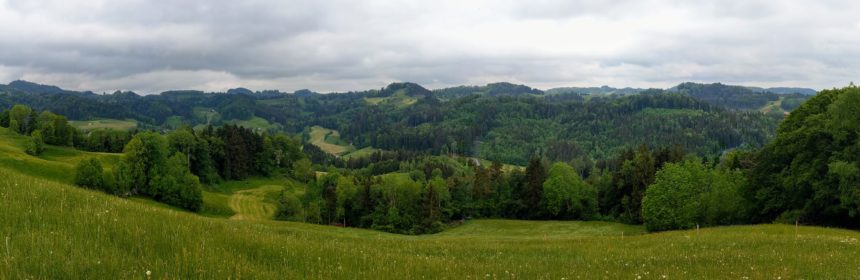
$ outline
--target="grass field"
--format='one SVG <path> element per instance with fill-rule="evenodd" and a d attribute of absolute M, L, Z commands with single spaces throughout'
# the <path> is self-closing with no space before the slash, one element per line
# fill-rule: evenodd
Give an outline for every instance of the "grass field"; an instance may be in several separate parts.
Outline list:
<path fill-rule="evenodd" d="M 642 227 L 604 222 L 475 220 L 435 235 L 406 236 L 367 230 L 265 220 L 270 215 L 264 204 L 270 202 L 281 188 L 300 193 L 302 185 L 283 178 L 252 178 L 248 180 L 224 182 L 204 193 L 204 216 L 179 210 L 142 198 L 124 199 L 69 185 L 71 168 L 78 160 L 91 156 L 101 157 L 110 167 L 119 155 L 86 153 L 64 148 L 50 147 L 42 157 L 32 157 L 22 153 L 23 137 L 0 128 L 0 279 L 176 279 L 216 279 L 233 278 L 266 279 L 417 279 L 425 278 L 490 279 L 855 279 L 860 273 L 860 233 L 848 230 L 780 225 L 736 226 L 646 234 Z M 241 215 L 241 219 L 224 219 Z"/>
<path fill-rule="evenodd" d="M 599 222 L 531 222 L 496 220 L 470 221 L 455 229 L 436 235 L 404 236 L 364 230 L 286 222 L 230 220 L 211 218 L 76 188 L 69 185 L 31 177 L 0 168 L 0 202 L 5 208 L 0 214 L 0 236 L 4 242 L 0 254 L 0 279 L 38 278 L 145 278 L 148 270 L 153 278 L 180 278 L 377 279 L 461 278 L 494 279 L 603 279 L 690 279 L 713 278 L 736 279 L 850 279 L 860 274 L 860 233 L 845 230 L 777 225 L 727 227 L 641 235 L 641 227 Z"/>
<path fill-rule="evenodd" d="M 361 149 L 355 150 L 346 154 L 342 156 L 345 159 L 356 158 L 367 157 L 381 150 L 370 147 L 366 147 Z"/>
<path fill-rule="evenodd" d="M 761 108 L 760 107 L 759 111 L 765 114 L 775 111 L 780 113 L 784 113 L 785 111 L 781 108 L 784 97 L 780 96 L 778 100 L 769 102 Z"/>
<path fill-rule="evenodd" d="M 233 120 L 225 121 L 226 124 L 232 124 L 244 127 L 249 128 L 266 131 L 269 130 L 279 130 L 283 127 L 280 125 L 275 123 L 271 123 L 266 120 L 259 117 L 254 117 L 248 120 Z"/>
<path fill-rule="evenodd" d="M 395 92 L 392 96 L 386 97 L 365 97 L 364 100 L 369 104 L 376 105 L 385 104 L 389 104 L 393 105 L 398 108 L 404 108 L 416 103 L 418 99 L 407 95 L 405 90 L 402 89 Z"/>
<path fill-rule="evenodd" d="M 107 129 L 124 130 L 130 130 L 137 127 L 137 121 L 133 120 L 102 119 L 95 120 L 74 120 L 70 121 L 71 125 L 81 130 Z"/>
<path fill-rule="evenodd" d="M 318 126 L 312 126 L 310 133 L 310 143 L 319 147 L 325 152 L 335 155 L 343 155 L 356 149 L 354 147 L 343 142 L 339 137 L 339 133 L 335 130 L 325 128 Z"/>

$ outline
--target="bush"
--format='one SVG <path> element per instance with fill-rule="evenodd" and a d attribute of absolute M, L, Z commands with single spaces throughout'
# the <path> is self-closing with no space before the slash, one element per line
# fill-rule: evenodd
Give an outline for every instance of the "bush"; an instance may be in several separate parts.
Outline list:
<path fill-rule="evenodd" d="M 280 195 L 278 207 L 275 218 L 279 220 L 300 221 L 304 221 L 304 210 L 302 206 L 301 201 L 295 195 L 290 192 L 282 191 Z"/>
<path fill-rule="evenodd" d="M 37 156 L 41 154 L 44 150 L 44 142 L 43 137 L 41 131 L 37 131 L 32 132 L 32 136 L 25 145 L 25 152 L 30 155 Z"/>
<path fill-rule="evenodd" d="M 106 185 L 102 166 L 99 160 L 95 158 L 88 158 L 90 159 L 85 159 L 79 162 L 76 167 L 75 184 L 82 187 L 93 189 L 105 190 Z"/>

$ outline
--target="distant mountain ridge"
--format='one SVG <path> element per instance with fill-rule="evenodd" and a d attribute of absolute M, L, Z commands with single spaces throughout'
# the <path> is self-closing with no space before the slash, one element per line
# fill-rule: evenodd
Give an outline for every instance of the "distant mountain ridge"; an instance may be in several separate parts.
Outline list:
<path fill-rule="evenodd" d="M 542 90 L 524 85 L 505 82 L 492 83 L 482 86 L 457 86 L 430 90 L 416 83 L 408 82 L 396 82 L 390 84 L 378 91 L 381 95 L 387 96 L 398 90 L 404 90 L 411 96 L 426 96 L 431 94 L 438 97 L 458 97 L 473 94 L 482 94 L 494 96 L 541 95 L 576 94 L 589 95 L 587 94 L 624 95 L 640 93 L 648 89 L 627 87 L 620 88 L 612 87 L 606 85 L 598 87 L 560 87 Z M 810 88 L 796 87 L 774 87 L 766 88 L 751 86 L 739 86 L 716 83 L 709 84 L 686 82 L 664 90 L 671 91 L 678 91 L 683 88 L 690 88 L 691 84 L 701 87 L 743 89 L 756 93 L 793 94 L 815 95 L 818 91 Z M 82 92 L 63 89 L 57 86 L 41 84 L 23 80 L 15 80 L 6 85 L 0 84 L 0 92 L 16 90 L 24 93 L 41 94 L 95 94 L 91 91 Z M 231 94 L 289 94 L 276 90 L 254 91 L 243 87 L 229 89 L 224 93 Z M 169 90 L 157 94 L 184 92 L 191 92 L 208 93 L 198 90 Z M 307 89 L 294 91 L 294 94 L 323 94 Z M 353 93 L 364 93 L 369 91 L 349 91 Z"/>

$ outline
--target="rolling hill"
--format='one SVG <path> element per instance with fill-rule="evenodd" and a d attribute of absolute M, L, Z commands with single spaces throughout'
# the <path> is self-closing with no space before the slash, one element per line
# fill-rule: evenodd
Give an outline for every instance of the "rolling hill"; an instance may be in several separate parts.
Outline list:
<path fill-rule="evenodd" d="M 26 155 L 21 147 L 24 137 L 0 128 L 0 205 L 5 206 L 0 213 L 0 279 L 36 278 L 290 278 L 317 279 L 492 278 L 558 279 L 633 278 L 657 279 L 694 278 L 791 278 L 838 279 L 860 274 L 860 233 L 846 230 L 780 225 L 737 226 L 647 234 L 642 227 L 607 222 L 475 220 L 434 235 L 406 236 L 367 230 L 269 220 L 266 200 L 280 189 L 299 190 L 290 180 L 276 178 L 226 182 L 205 195 L 208 207 L 219 208 L 227 204 L 236 212 L 213 215 L 205 210 L 199 215 L 140 198 L 125 199 L 69 185 L 71 168 L 80 159 L 97 156 L 110 167 L 119 155 L 82 152 L 50 146 L 40 158 Z"/>

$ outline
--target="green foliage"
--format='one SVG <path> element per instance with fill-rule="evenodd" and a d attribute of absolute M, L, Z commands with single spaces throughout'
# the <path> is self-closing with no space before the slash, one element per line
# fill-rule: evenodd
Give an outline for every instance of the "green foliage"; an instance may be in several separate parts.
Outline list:
<path fill-rule="evenodd" d="M 36 128 L 42 132 L 47 144 L 63 146 L 72 146 L 74 137 L 77 131 L 73 126 L 72 127 L 64 116 L 57 115 L 47 111 L 44 111 L 39 114 L 36 120 Z"/>
<path fill-rule="evenodd" d="M 126 180 L 130 180 L 129 183 L 132 187 L 130 192 L 154 196 L 158 194 L 158 190 L 152 180 L 161 176 L 165 173 L 166 161 L 168 156 L 167 143 L 164 137 L 154 132 L 143 132 L 136 135 L 125 147 L 124 152 L 123 162 L 128 168 L 129 173 L 116 176 Z"/>
<path fill-rule="evenodd" d="M 657 231 L 693 228 L 697 225 L 708 226 L 734 224 L 744 222 L 744 212 L 745 203 L 739 191 L 740 187 L 744 182 L 743 176 L 737 172 L 710 168 L 702 164 L 700 160 L 694 159 L 679 163 L 668 163 L 657 173 L 655 183 L 647 188 L 646 194 L 642 202 L 642 214 L 646 228 L 651 231 Z"/>
<path fill-rule="evenodd" d="M 25 105 L 19 105 L 21 104 L 13 106 L 9 111 L 10 127 L 12 130 L 21 134 L 29 135 L 35 127 L 33 121 L 30 117 L 34 113 L 31 108 Z"/>
<path fill-rule="evenodd" d="M 146 278 L 148 270 L 152 279 L 170 278 L 335 279 L 373 278 L 383 279 L 457 278 L 511 275 L 522 279 L 561 278 L 612 279 L 635 278 L 637 273 L 645 278 L 704 279 L 732 273 L 754 279 L 767 278 L 841 279 L 860 275 L 860 250 L 855 249 L 860 235 L 855 231 L 816 227 L 772 225 L 722 227 L 702 230 L 643 234 L 643 227 L 603 222 L 472 220 L 442 233 L 424 236 L 402 236 L 365 230 L 285 222 L 253 222 L 203 217 L 133 200 L 122 199 L 11 171 L 4 164 L 0 170 L 0 252 L 0 279 L 52 279 L 74 277 L 90 279 L 111 278 Z"/>
<path fill-rule="evenodd" d="M 279 197 L 278 203 L 278 208 L 276 212 L 275 218 L 279 220 L 298 221 L 305 221 L 304 209 L 300 200 L 292 192 L 282 191 Z"/>
<path fill-rule="evenodd" d="M 25 149 L 26 153 L 32 155 L 37 156 L 41 154 L 44 150 L 44 140 L 42 132 L 38 130 L 32 132 L 32 135 L 28 140 L 25 145 Z"/>
<path fill-rule="evenodd" d="M 136 135 L 126 147 L 122 163 L 117 167 L 115 174 L 117 189 L 122 190 L 127 189 L 133 193 L 142 194 L 171 205 L 194 211 L 199 211 L 202 204 L 202 193 L 198 177 L 190 172 L 188 164 L 189 160 L 183 153 L 177 152 L 168 158 L 168 142 L 165 137 L 153 132 L 144 132 Z"/>
<path fill-rule="evenodd" d="M 77 164 L 74 182 L 77 186 L 94 189 L 104 190 L 106 186 L 105 182 L 104 173 L 101 163 L 97 158 L 90 158 L 88 159 L 82 160 Z"/>
<path fill-rule="evenodd" d="M 860 89 L 851 86 L 842 89 L 824 90 L 793 111 L 780 126 L 777 137 L 760 152 L 755 166 L 750 175 L 750 183 L 744 191 L 745 196 L 751 201 L 756 222 L 769 222 L 779 218 L 794 217 L 798 222 L 805 223 L 860 227 L 857 208 L 858 179 L 855 172 L 860 160 L 860 131 Z"/>
<path fill-rule="evenodd" d="M 593 217 L 597 212 L 597 193 L 594 187 L 584 182 L 572 167 L 564 163 L 554 163 L 550 169 L 547 179 L 543 184 L 543 197 L 542 204 L 549 217 L 556 219 L 587 219 Z"/>
<path fill-rule="evenodd" d="M 294 162 L 292 166 L 292 177 L 302 182 L 308 182 L 315 177 L 314 171 L 311 162 L 307 159 L 303 158 Z"/>

